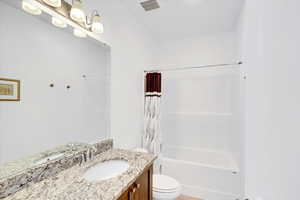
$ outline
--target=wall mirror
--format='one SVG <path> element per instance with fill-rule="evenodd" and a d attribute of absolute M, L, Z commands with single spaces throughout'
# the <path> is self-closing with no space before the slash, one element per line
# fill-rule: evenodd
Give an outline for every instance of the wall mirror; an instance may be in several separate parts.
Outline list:
<path fill-rule="evenodd" d="M 20 86 L 21 94 L 19 102 L 0 101 L 0 165 L 4 166 L 17 160 L 21 160 L 25 157 L 37 154 L 70 143 L 89 143 L 109 137 L 110 117 L 109 106 L 110 76 L 110 50 L 109 46 L 93 39 L 75 37 L 66 29 L 61 29 L 52 25 L 50 16 L 42 14 L 38 16 L 32 15 L 22 10 L 22 0 L 2 0 L 0 4 L 0 16 L 1 20 L 0 27 L 0 77 L 20 80 Z"/>

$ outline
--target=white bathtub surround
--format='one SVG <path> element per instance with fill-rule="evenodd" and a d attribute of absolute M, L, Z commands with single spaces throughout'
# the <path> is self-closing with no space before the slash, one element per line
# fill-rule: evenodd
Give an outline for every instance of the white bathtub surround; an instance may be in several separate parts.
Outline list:
<path fill-rule="evenodd" d="M 243 195 L 243 180 L 244 176 L 243 161 L 243 138 L 241 122 L 241 80 L 240 70 L 238 66 L 226 66 L 228 67 L 208 68 L 196 70 L 173 71 L 163 74 L 164 97 L 162 103 L 162 128 L 164 145 L 162 155 L 162 173 L 175 178 L 183 185 L 183 194 L 203 199 L 214 200 L 225 200 L 240 199 Z"/>
<path fill-rule="evenodd" d="M 183 162 L 187 164 L 196 165 L 203 167 L 211 168 L 230 171 L 233 173 L 238 173 L 240 170 L 237 163 L 231 153 L 227 152 L 219 151 L 213 151 L 209 149 L 191 148 L 190 147 L 176 146 L 166 145 L 163 149 L 164 160 L 176 160 L 179 162 Z"/>
<path fill-rule="evenodd" d="M 144 127 L 143 144 L 143 148 L 147 149 L 148 151 L 153 153 L 157 155 L 159 155 L 161 150 L 161 129 L 160 125 L 161 115 L 161 74 L 159 73 L 148 73 L 146 74 L 145 83 L 145 97 L 144 120 Z"/>
<path fill-rule="evenodd" d="M 217 151 L 213 151 L 205 149 L 200 149 L 175 146 L 164 146 L 163 153 L 163 165 L 162 172 L 165 174 L 173 177 L 180 181 L 183 186 L 183 194 L 199 198 L 213 200 L 228 200 L 237 199 L 242 197 L 242 174 L 236 162 L 231 154 L 227 152 Z"/>

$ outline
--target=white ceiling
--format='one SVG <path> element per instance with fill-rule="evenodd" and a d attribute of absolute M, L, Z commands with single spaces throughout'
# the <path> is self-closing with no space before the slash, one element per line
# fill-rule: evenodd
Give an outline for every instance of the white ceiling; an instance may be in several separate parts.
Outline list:
<path fill-rule="evenodd" d="M 244 0 L 158 0 L 160 4 L 161 8 L 157 10 L 146 12 L 144 10 L 139 3 L 142 0 L 120 0 L 131 13 L 152 32 L 157 39 L 163 40 L 169 38 L 178 39 L 200 34 L 222 32 L 232 31 L 236 24 L 244 2 Z"/>

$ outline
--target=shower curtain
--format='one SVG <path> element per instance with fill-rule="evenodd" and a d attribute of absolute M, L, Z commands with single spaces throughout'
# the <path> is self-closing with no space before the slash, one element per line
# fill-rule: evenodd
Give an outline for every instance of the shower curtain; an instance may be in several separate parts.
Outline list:
<path fill-rule="evenodd" d="M 147 73 L 145 77 L 145 87 L 144 122 L 144 127 L 143 144 L 143 148 L 147 149 L 150 152 L 155 154 L 159 156 L 161 149 L 161 142 L 162 144 L 161 135 L 160 119 L 161 93 L 161 73 L 154 72 L 152 73 Z"/>

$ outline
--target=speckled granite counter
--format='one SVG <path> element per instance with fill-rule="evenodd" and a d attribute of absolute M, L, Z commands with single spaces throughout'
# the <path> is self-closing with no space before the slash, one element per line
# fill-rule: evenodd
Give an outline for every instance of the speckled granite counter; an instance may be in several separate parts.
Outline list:
<path fill-rule="evenodd" d="M 35 184 L 32 184 L 28 187 L 3 199 L 6 200 L 81 200 L 116 200 L 136 179 L 146 168 L 153 164 L 156 157 L 151 154 L 140 153 L 128 151 L 126 150 L 112 149 L 96 156 L 93 161 L 88 162 L 80 166 L 76 166 L 61 172 L 55 176 L 44 180 Z M 116 159 L 122 159 L 128 161 L 130 165 L 129 169 L 121 175 L 104 181 L 99 181 L 89 182 L 83 178 L 84 173 L 91 167 L 101 162 Z"/>
<path fill-rule="evenodd" d="M 0 180 L 7 179 L 10 177 L 23 172 L 24 171 L 35 166 L 34 163 L 38 160 L 46 157 L 53 154 L 58 153 L 65 153 L 66 158 L 67 157 L 79 151 L 87 148 L 88 146 L 87 144 L 79 143 L 73 143 L 61 146 L 60 146 L 54 149 L 40 153 L 30 156 L 14 161 L 9 162 L 2 165 L 0 165 Z"/>
<path fill-rule="evenodd" d="M 106 139 L 91 145 L 81 143 L 65 145 L 46 152 L 41 153 L 16 161 L 6 164 L 0 167 L 0 199 L 4 198 L 35 183 L 37 183 L 49 177 L 53 177 L 63 171 L 68 169 L 72 167 L 86 162 L 94 156 L 106 151 L 112 149 L 113 145 L 113 141 L 110 139 Z M 63 156 L 53 160 L 46 162 L 42 164 L 35 164 L 35 162 L 50 155 L 56 154 L 57 153 L 63 153 Z"/>

